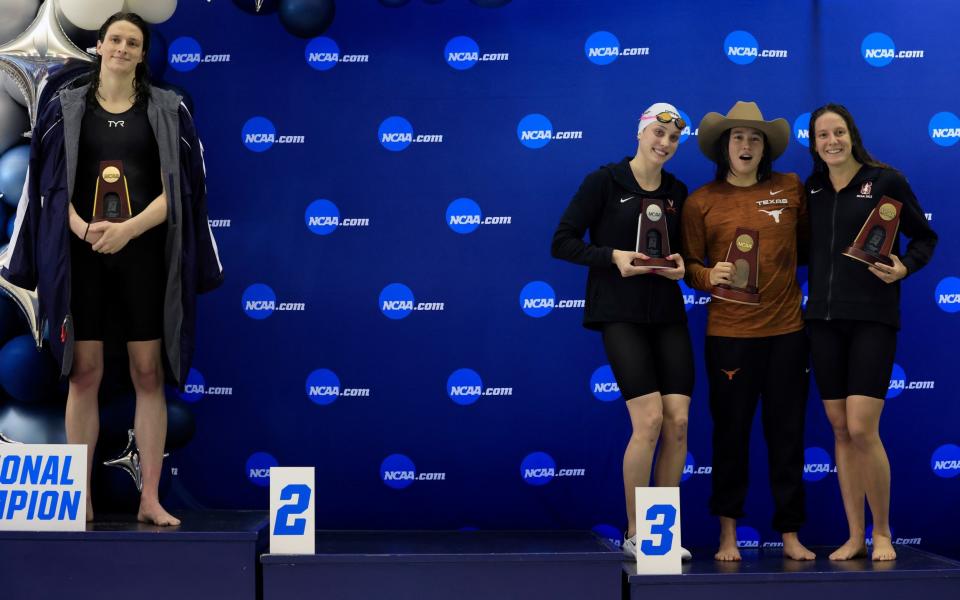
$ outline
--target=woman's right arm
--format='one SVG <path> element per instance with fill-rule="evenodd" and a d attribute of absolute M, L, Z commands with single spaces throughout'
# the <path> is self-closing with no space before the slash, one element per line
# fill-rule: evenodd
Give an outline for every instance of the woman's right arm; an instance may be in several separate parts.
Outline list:
<path fill-rule="evenodd" d="M 602 172 L 594 172 L 586 177 L 564 212 L 554 234 L 551 247 L 552 257 L 583 265 L 601 267 L 612 264 L 614 249 L 585 242 L 583 238 L 586 232 L 601 216 L 604 202 L 603 186 L 604 176 Z"/>

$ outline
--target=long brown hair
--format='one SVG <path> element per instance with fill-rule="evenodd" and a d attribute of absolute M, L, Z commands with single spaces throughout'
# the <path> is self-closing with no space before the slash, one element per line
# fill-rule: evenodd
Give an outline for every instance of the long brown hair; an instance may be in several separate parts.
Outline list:
<path fill-rule="evenodd" d="M 810 139 L 809 150 L 813 160 L 813 171 L 826 173 L 829 169 L 817 152 L 815 140 L 815 124 L 817 119 L 824 114 L 830 112 L 835 113 L 843 119 L 850 135 L 852 156 L 857 162 L 871 167 L 884 168 L 893 168 L 888 165 L 877 160 L 867 151 L 862 141 L 861 135 L 851 114 L 843 105 L 828 103 L 815 110 L 811 115 L 809 126 Z"/>

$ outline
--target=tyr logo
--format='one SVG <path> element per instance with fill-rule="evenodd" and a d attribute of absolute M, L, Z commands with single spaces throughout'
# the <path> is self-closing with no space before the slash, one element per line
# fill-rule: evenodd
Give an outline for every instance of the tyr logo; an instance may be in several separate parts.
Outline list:
<path fill-rule="evenodd" d="M 111 128 L 121 127 L 125 127 L 125 121 L 123 120 L 108 120 L 108 127 Z"/>

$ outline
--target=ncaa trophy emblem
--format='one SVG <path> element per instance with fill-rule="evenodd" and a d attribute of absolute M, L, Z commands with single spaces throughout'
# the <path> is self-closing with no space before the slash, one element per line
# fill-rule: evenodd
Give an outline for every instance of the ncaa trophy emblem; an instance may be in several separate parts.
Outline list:
<path fill-rule="evenodd" d="M 871 266 L 879 262 L 891 267 L 893 263 L 889 256 L 896 238 L 898 229 L 902 204 L 896 200 L 883 195 L 877 206 L 871 212 L 855 239 L 852 245 L 844 250 L 843 255 Z"/>
<path fill-rule="evenodd" d="M 665 258 L 671 254 L 670 245 L 664 208 L 660 200 L 652 198 L 646 198 L 643 203 L 638 222 L 636 245 L 636 252 L 645 254 L 648 258 L 644 259 L 635 258 L 631 263 L 635 266 L 646 266 L 654 269 L 677 268 L 675 261 Z"/>
<path fill-rule="evenodd" d="M 93 212 L 91 222 L 107 221 L 114 222 L 122 222 L 128 220 L 132 215 L 127 181 L 123 171 L 123 164 L 121 160 L 100 161 L 93 205 Z"/>

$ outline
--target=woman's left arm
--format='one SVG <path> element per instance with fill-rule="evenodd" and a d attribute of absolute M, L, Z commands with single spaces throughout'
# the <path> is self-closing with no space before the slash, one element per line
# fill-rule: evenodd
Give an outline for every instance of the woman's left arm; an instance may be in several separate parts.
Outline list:
<path fill-rule="evenodd" d="M 123 249 L 129 241 L 140 236 L 147 231 L 166 221 L 168 208 L 166 195 L 163 191 L 139 214 L 123 222 L 117 223 L 103 221 L 91 224 L 89 229 L 90 233 L 102 233 L 101 237 L 91 248 L 96 252 L 107 254 L 113 254 Z"/>

